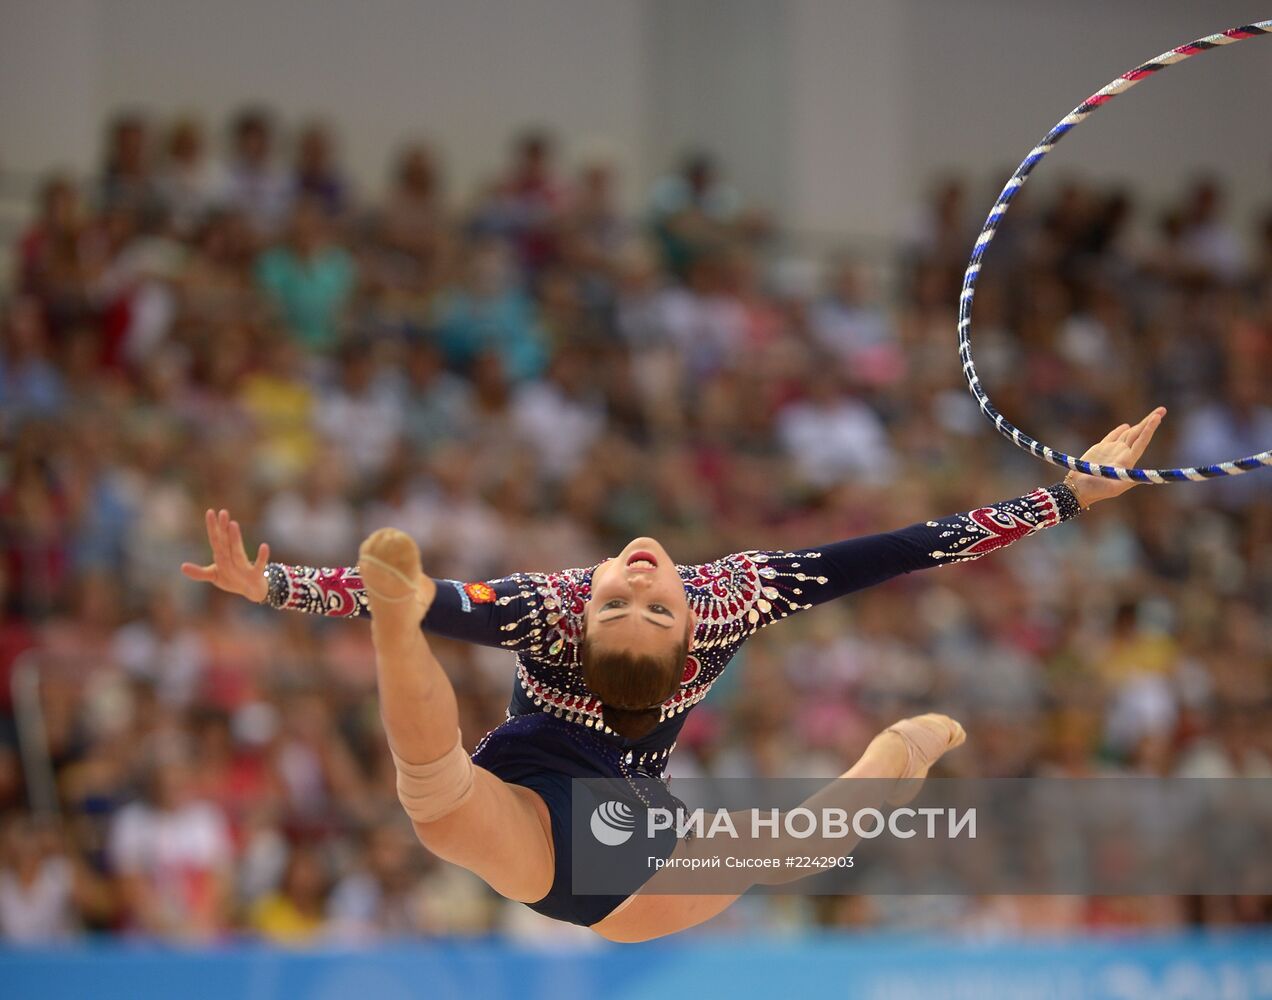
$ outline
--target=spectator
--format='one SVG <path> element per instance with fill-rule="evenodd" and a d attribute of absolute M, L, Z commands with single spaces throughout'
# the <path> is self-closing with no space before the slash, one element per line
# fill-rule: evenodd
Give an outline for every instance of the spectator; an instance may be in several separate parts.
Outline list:
<path fill-rule="evenodd" d="M 416 294 L 433 290 L 451 264 L 454 240 L 443 196 L 441 172 L 434 151 L 425 143 L 407 145 L 397 156 L 388 197 L 376 223 L 380 246 L 375 256 L 380 262 L 374 274 L 385 287 L 401 293 Z"/>
<path fill-rule="evenodd" d="M 182 118 L 172 125 L 167 134 L 166 153 L 157 180 L 159 195 L 174 231 L 185 239 L 191 237 L 209 212 L 216 207 L 226 186 L 226 180 L 207 159 L 206 144 L 202 126 L 195 118 Z"/>
<path fill-rule="evenodd" d="M 315 425 L 316 394 L 304 374 L 304 356 L 295 340 L 283 335 L 274 335 L 263 348 L 263 365 L 244 379 L 240 391 L 240 401 L 260 435 L 256 471 L 266 483 L 287 483 L 300 475 L 311 463 L 318 446 Z"/>
<path fill-rule="evenodd" d="M 107 211 L 118 209 L 134 212 L 144 212 L 154 208 L 157 201 L 157 186 L 152 167 L 151 135 L 148 124 L 142 116 L 131 112 L 117 117 L 109 126 L 105 158 L 102 168 L 98 193 L 101 205 Z"/>
<path fill-rule="evenodd" d="M 415 338 L 408 344 L 405 368 L 405 398 L 403 424 L 406 441 L 416 453 L 425 453 L 445 443 L 465 439 L 471 432 L 473 402 L 471 387 L 466 381 L 446 370 L 443 354 L 431 339 Z"/>
<path fill-rule="evenodd" d="M 585 359 L 577 353 L 561 353 L 554 359 L 544 380 L 527 384 L 519 389 L 512 403 L 512 416 L 517 432 L 526 445 L 536 452 L 541 473 L 550 480 L 564 478 L 578 469 L 587 457 L 588 451 L 603 431 L 605 415 L 599 396 L 587 383 L 587 370 Z"/>
<path fill-rule="evenodd" d="M 256 274 L 259 285 L 275 306 L 290 331 L 310 351 L 329 351 L 338 340 L 338 321 L 353 290 L 356 278 L 354 263 L 346 251 L 330 242 L 326 223 L 318 206 L 312 201 L 302 199 L 292 215 L 288 242 L 264 252 L 257 263 Z"/>
<path fill-rule="evenodd" d="M 264 510 L 264 528 L 280 556 L 305 557 L 329 564 L 340 564 L 356 547 L 356 521 L 352 507 L 345 497 L 344 466 L 339 454 L 328 451 L 319 453 L 315 462 L 306 470 L 298 488 L 277 493 Z"/>
<path fill-rule="evenodd" d="M 363 342 L 349 342 L 340 351 L 337 383 L 322 395 L 315 412 L 315 427 L 323 438 L 342 453 L 341 457 L 346 467 L 358 476 L 376 476 L 383 470 L 397 447 L 402 431 L 403 412 L 400 396 L 386 374 L 377 368 L 374 345 Z"/>
<path fill-rule="evenodd" d="M 45 323 L 37 301 L 28 296 L 16 299 L 3 314 L 3 337 L 0 341 L 0 410 L 9 421 L 55 412 L 64 406 L 65 400 L 61 374 L 52 360 Z"/>
<path fill-rule="evenodd" d="M 66 942 L 81 931 L 81 915 L 99 919 L 109 915 L 111 900 L 107 886 L 59 843 L 60 838 L 52 828 L 25 817 L 14 816 L 5 824 L 0 852 L 0 941 L 21 945 L 43 945 Z"/>
<path fill-rule="evenodd" d="M 827 295 L 813 306 L 810 316 L 811 332 L 821 348 L 841 361 L 843 371 L 865 384 L 885 384 L 896 381 L 905 365 L 889 319 L 869 293 L 864 265 L 846 257 L 833 264 Z"/>
<path fill-rule="evenodd" d="M 278 889 L 268 894 L 256 903 L 251 913 L 251 926 L 266 939 L 274 943 L 295 946 L 313 942 L 323 932 L 325 924 L 325 902 L 328 891 L 328 880 L 321 856 L 314 847 L 302 844 L 293 848 Z"/>
<path fill-rule="evenodd" d="M 1185 416 L 1180 433 L 1178 459 L 1183 466 L 1203 463 L 1215 457 L 1235 458 L 1257 453 L 1267 448 L 1266 442 L 1272 439 L 1272 407 L 1263 402 L 1265 380 L 1257 369 L 1243 367 L 1230 370 L 1223 398 Z M 1218 484 L 1211 492 L 1220 503 L 1239 506 L 1249 503 L 1259 490 L 1258 482 L 1234 480 Z"/>
<path fill-rule="evenodd" d="M 194 774 L 189 761 L 169 760 L 157 765 L 151 777 L 151 795 L 122 809 L 114 819 L 110 833 L 110 855 L 113 869 L 118 872 L 127 927 L 173 940 L 212 941 L 225 931 L 229 915 L 229 869 L 232 861 L 231 844 L 225 819 L 218 807 L 197 799 L 192 791 Z"/>
<path fill-rule="evenodd" d="M 413 838 L 404 824 L 395 822 L 374 827 L 366 836 L 365 860 L 362 866 L 344 877 L 332 892 L 327 909 L 333 936 L 342 942 L 357 942 L 405 937 L 416 929 L 417 919 L 413 909 L 412 891 L 414 883 L 411 877 L 413 864 L 419 857 Z"/>
<path fill-rule="evenodd" d="M 343 215 L 348 203 L 349 185 L 336 160 L 335 142 L 328 128 L 320 122 L 314 121 L 304 126 L 297 137 L 293 187 L 296 197 L 311 200 L 330 218 L 338 218 Z"/>
<path fill-rule="evenodd" d="M 497 243 L 487 241 L 472 249 L 467 262 L 465 284 L 443 296 L 438 307 L 436 326 L 450 364 L 463 368 L 471 365 L 478 355 L 488 351 L 498 353 L 509 378 L 519 381 L 537 376 L 543 370 L 546 348 L 532 302 L 517 286 L 514 272 L 506 254 Z"/>
<path fill-rule="evenodd" d="M 556 151 L 554 138 L 543 130 L 531 130 L 520 135 L 513 144 L 507 173 L 495 183 L 475 221 L 481 231 L 508 238 L 515 249 L 519 263 L 529 275 L 534 276 L 554 260 L 557 252 L 557 227 L 567 199 L 564 185 L 557 179 L 554 160 Z"/>
<path fill-rule="evenodd" d="M 1245 273 L 1245 254 L 1240 237 L 1223 218 L 1223 193 L 1220 184 L 1213 178 L 1204 178 L 1197 181 L 1187 196 L 1183 210 L 1182 254 L 1191 267 L 1204 276 L 1226 282 L 1236 281 Z"/>
<path fill-rule="evenodd" d="M 184 622 L 172 594 L 161 590 L 152 596 L 146 618 L 125 625 L 116 634 L 113 644 L 113 659 L 130 675 L 153 685 L 161 700 L 177 706 L 188 706 L 199 694 L 206 663 L 206 652 L 198 632 Z"/>
<path fill-rule="evenodd" d="M 805 398 L 789 405 L 778 413 L 777 424 L 783 445 L 803 480 L 814 486 L 828 486 L 845 476 L 851 475 L 873 483 L 887 482 L 891 477 L 895 463 L 882 423 L 869 407 L 844 392 L 834 377 L 823 370 L 812 375 Z"/>
<path fill-rule="evenodd" d="M 704 153 L 694 153 L 685 159 L 679 171 L 659 179 L 650 194 L 650 210 L 654 233 L 660 244 L 666 266 L 673 274 L 684 276 L 700 254 L 718 251 L 727 240 L 731 227 L 740 215 L 741 205 L 738 193 L 722 180 L 715 159 Z"/>
<path fill-rule="evenodd" d="M 99 231 L 87 224 L 79 192 L 68 177 L 53 174 L 42 184 L 38 216 L 20 239 L 17 248 L 18 290 L 30 294 L 40 303 L 46 318 L 55 329 L 71 325 L 91 315 L 90 289 L 101 263 L 103 249 Z"/>
<path fill-rule="evenodd" d="M 573 237 L 584 241 L 588 250 L 597 254 L 603 259 L 611 257 L 620 251 L 629 231 L 617 202 L 617 166 L 605 158 L 593 158 L 584 164 L 578 174 L 578 179 L 571 193 L 565 224 Z"/>
<path fill-rule="evenodd" d="M 290 211 L 294 190 L 291 180 L 275 161 L 275 142 L 274 127 L 268 112 L 258 108 L 249 108 L 239 113 L 232 126 L 232 148 L 226 183 L 226 202 L 232 208 L 243 213 L 259 236 L 265 239 L 277 231 Z"/>

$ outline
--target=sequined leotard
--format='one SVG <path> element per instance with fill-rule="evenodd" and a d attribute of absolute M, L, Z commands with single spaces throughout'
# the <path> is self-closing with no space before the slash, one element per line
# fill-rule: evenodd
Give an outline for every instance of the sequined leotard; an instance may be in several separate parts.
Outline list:
<path fill-rule="evenodd" d="M 562 836 L 568 837 L 568 778 L 661 776 L 689 709 L 703 699 L 744 642 L 758 630 L 798 612 L 914 570 L 973 560 L 1075 516 L 1081 508 L 1068 486 L 1056 484 L 1004 502 L 893 531 L 795 551 L 747 551 L 699 565 L 677 567 L 698 624 L 679 690 L 662 705 L 662 722 L 640 740 L 626 740 L 603 725 L 601 701 L 585 686 L 579 661 L 583 619 L 595 567 L 548 573 L 519 573 L 478 584 L 439 579 L 436 599 L 422 623 L 426 632 L 515 652 L 516 674 L 507 721 L 482 739 L 473 759 L 505 780 L 535 788 L 548 801 L 557 840 L 558 877 L 562 869 Z M 271 606 L 330 616 L 361 617 L 370 615 L 358 568 L 316 568 L 273 563 L 266 569 Z M 622 899 L 590 896 L 591 905 L 580 907 L 569 896 L 567 886 L 533 907 L 561 919 L 592 924 Z"/>

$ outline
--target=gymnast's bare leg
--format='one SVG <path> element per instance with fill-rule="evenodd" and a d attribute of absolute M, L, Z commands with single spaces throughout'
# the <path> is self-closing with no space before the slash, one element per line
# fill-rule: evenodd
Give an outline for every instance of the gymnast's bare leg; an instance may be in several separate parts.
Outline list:
<path fill-rule="evenodd" d="M 394 529 L 381 529 L 370 536 L 360 549 L 360 567 L 371 611 L 381 715 L 388 741 L 399 767 L 399 789 L 421 843 L 439 857 L 474 872 L 504 897 L 522 902 L 536 902 L 547 894 L 553 881 L 554 854 L 547 809 L 541 797 L 527 788 L 506 783 L 480 767 L 469 764 L 458 741 L 458 714 L 454 690 L 419 627 L 436 593 L 435 583 L 422 572 L 418 549 L 408 535 Z M 410 775 L 417 775 L 417 784 L 410 785 Z"/>
<path fill-rule="evenodd" d="M 875 737 L 859 760 L 840 778 L 896 780 L 888 804 L 901 805 L 915 796 L 930 768 L 944 753 L 962 744 L 966 737 L 961 725 L 945 715 L 930 714 L 900 721 Z M 606 938 L 620 942 L 645 941 L 693 927 L 721 913 L 739 897 L 741 893 L 701 895 L 659 894 L 660 882 L 676 878 L 676 872 L 667 869 L 657 875 L 639 892 L 591 928 Z M 815 811 L 829 805 L 842 805 L 847 786 L 834 782 L 801 804 Z M 708 856 L 714 851 L 709 840 L 682 841 L 672 857 Z M 838 850 L 849 851 L 858 842 L 852 837 L 838 842 Z M 861 786 L 863 795 L 878 794 L 880 785 Z M 794 880 L 779 871 L 771 882 Z M 744 814 L 737 814 L 741 826 Z"/>

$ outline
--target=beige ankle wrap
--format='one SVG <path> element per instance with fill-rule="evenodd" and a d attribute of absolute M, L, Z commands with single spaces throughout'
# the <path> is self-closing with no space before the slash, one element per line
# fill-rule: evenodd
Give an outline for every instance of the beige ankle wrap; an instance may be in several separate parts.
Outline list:
<path fill-rule="evenodd" d="M 397 776 L 398 797 L 408 816 L 418 823 L 428 823 L 441 818 L 459 808 L 473 792 L 474 766 L 464 749 L 457 730 L 456 743 L 441 758 L 425 764 L 415 764 L 404 761 L 393 753 Z"/>
<path fill-rule="evenodd" d="M 961 727 L 952 731 L 947 727 L 939 727 L 924 724 L 919 718 L 909 718 L 888 727 L 887 731 L 900 736 L 907 750 L 906 771 L 898 778 L 909 779 L 925 775 L 928 768 L 948 750 L 961 741 Z"/>

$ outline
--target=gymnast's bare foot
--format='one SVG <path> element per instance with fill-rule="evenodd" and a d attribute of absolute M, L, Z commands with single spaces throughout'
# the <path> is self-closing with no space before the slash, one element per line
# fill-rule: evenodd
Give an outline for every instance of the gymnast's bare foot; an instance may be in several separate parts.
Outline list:
<path fill-rule="evenodd" d="M 967 736 L 961 724 L 946 715 L 931 713 L 902 720 L 889 727 L 873 741 L 868 753 L 881 741 L 892 744 L 889 748 L 879 747 L 879 751 L 894 754 L 898 767 L 898 782 L 896 791 L 888 799 L 889 805 L 904 805 L 916 796 L 932 765 L 946 753 L 964 743 Z"/>
<path fill-rule="evenodd" d="M 422 571 L 418 546 L 407 534 L 395 528 L 384 528 L 376 531 L 364 541 L 359 551 L 359 568 L 377 632 L 391 632 L 406 625 L 415 633 L 436 596 L 436 583 Z"/>

